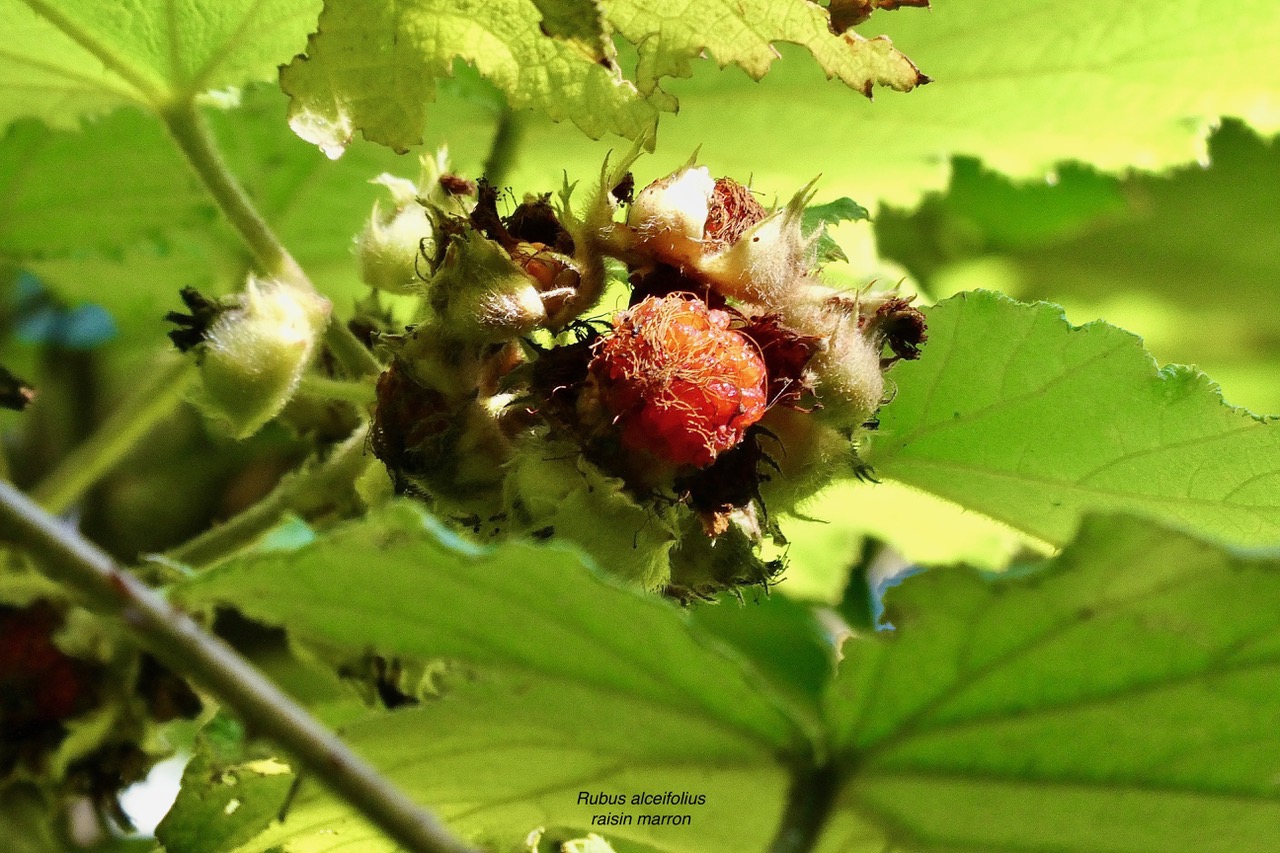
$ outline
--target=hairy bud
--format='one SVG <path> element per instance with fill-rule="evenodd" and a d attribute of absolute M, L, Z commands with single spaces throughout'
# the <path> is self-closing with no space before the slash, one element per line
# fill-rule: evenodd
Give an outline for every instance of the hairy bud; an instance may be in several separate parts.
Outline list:
<path fill-rule="evenodd" d="M 222 312 L 207 330 L 203 345 L 199 348 L 201 387 L 196 403 L 237 438 L 249 437 L 280 412 L 296 389 L 329 316 L 330 303 L 323 298 L 289 284 L 250 276 L 239 305 Z"/>
<path fill-rule="evenodd" d="M 442 264 L 430 282 L 429 303 L 451 337 L 472 342 L 498 342 L 510 340 L 533 331 L 545 322 L 547 317 L 537 280 L 525 272 L 502 247 L 476 230 L 469 230 L 451 239 Z"/>

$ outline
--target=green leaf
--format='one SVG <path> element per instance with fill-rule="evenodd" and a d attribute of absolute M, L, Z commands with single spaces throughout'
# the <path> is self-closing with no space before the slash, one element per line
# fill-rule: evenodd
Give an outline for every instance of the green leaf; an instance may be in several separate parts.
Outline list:
<path fill-rule="evenodd" d="M 465 684 L 449 685 L 444 698 L 343 728 L 344 738 L 405 792 L 433 809 L 452 829 L 487 849 L 508 849 L 537 826 L 565 827 L 577 834 L 595 830 L 610 838 L 633 840 L 668 853 L 736 853 L 757 848 L 777 828 L 787 781 L 784 769 L 768 752 L 735 748 L 731 734 L 712 740 L 658 709 L 538 675 L 467 676 Z M 283 824 L 269 828 L 241 852 L 264 851 L 282 843 L 291 851 L 323 850 L 335 840 L 366 853 L 399 850 L 346 804 L 305 785 Z M 706 796 L 705 805 L 638 806 L 629 804 L 632 794 L 669 792 Z M 689 814 L 688 826 L 641 826 L 633 822 L 642 814 Z M 578 805 L 581 793 L 627 795 L 627 805 Z M 631 826 L 590 826 L 593 815 L 626 813 L 634 818 Z"/>
<path fill-rule="evenodd" d="M 155 109 L 188 100 L 203 92 L 274 79 L 277 66 L 299 50 L 319 11 L 319 0 L 226 0 L 213 4 L 192 0 L 124 0 L 107 4 L 91 0 L 0 0 L 0 43 L 6 45 L 0 75 L 0 129 L 19 117 L 32 117 L 61 128 L 75 127 L 82 115 L 104 112 L 127 103 Z"/>
<path fill-rule="evenodd" d="M 163 844 L 167 853 L 202 853 L 206 851 L 230 849 L 253 838 L 278 816 L 296 777 L 289 767 L 275 760 L 261 748 L 249 750 L 241 724 L 228 717 L 218 716 L 208 723 L 198 737 L 194 754 L 183 773 L 182 785 L 175 803 L 156 829 L 157 840 Z"/>
<path fill-rule="evenodd" d="M 556 121 L 568 119 L 592 137 L 611 132 L 634 138 L 646 135 L 656 119 L 658 109 L 640 96 L 613 63 L 605 67 L 571 44 L 541 35 L 539 11 L 530 3 L 512 0 L 464 6 L 441 0 L 422 0 L 389 6 L 373 6 L 353 0 L 328 0 L 320 17 L 319 30 L 309 40 L 307 52 L 282 70 L 281 85 L 292 98 L 289 122 L 297 134 L 337 158 L 358 128 L 369 139 L 402 152 L 422 141 L 428 102 L 434 100 L 437 80 L 451 75 L 456 58 L 469 62 L 506 93 L 513 106 L 538 108 Z M 370 45 L 395 45 L 394 49 L 371 50 Z"/>
<path fill-rule="evenodd" d="M 899 392 L 884 412 L 866 457 L 882 475 L 943 496 L 1057 545 L 1068 541 L 1085 512 L 1108 511 L 1141 514 L 1240 545 L 1280 544 L 1280 432 L 1275 424 L 1224 405 L 1217 388 L 1200 372 L 1181 366 L 1157 367 L 1135 336 L 1100 322 L 1072 328 L 1055 305 L 1023 305 L 997 294 L 981 291 L 959 295 L 928 310 L 929 340 L 919 361 L 899 363 L 890 375 Z"/>
<path fill-rule="evenodd" d="M 576 551 L 514 542 L 491 549 L 476 548 L 447 533 L 413 504 L 396 503 L 294 552 L 247 555 L 220 565 L 174 591 L 186 605 L 232 604 L 253 619 L 287 625 L 298 639 L 413 658 L 448 658 L 466 666 L 444 685 L 444 697 L 345 730 L 354 745 L 404 787 L 466 833 L 492 833 L 510 842 L 540 823 L 591 831 L 591 815 L 617 809 L 577 804 L 578 792 L 692 791 L 709 798 L 697 811 L 698 827 L 609 827 L 607 831 L 675 850 L 742 850 L 769 834 L 781 811 L 786 776 L 782 761 L 810 750 L 801 717 L 751 667 L 686 622 L 681 611 L 667 602 L 621 588 L 586 568 Z M 263 846 L 337 831 L 346 840 L 377 837 L 347 811 L 316 792 L 294 804 L 293 819 L 254 844 Z M 749 798 L 751 815 L 743 816 L 744 798 Z"/>
<path fill-rule="evenodd" d="M 967 570 L 937 570 L 909 579 L 888 595 L 889 618 L 896 632 L 849 641 L 830 705 L 839 765 L 849 770 L 836 821 L 841 832 L 884 833 L 877 849 L 1087 852 L 1267 850 L 1280 830 L 1280 799 L 1273 760 L 1280 743 L 1273 720 L 1279 700 L 1280 561 L 1232 554 L 1142 520 L 1108 517 L 1087 520 L 1077 540 L 1039 572 L 996 580 Z"/>
<path fill-rule="evenodd" d="M 691 74 L 692 60 L 709 52 L 721 66 L 734 63 L 758 80 L 778 55 L 771 43 L 784 40 L 805 46 L 825 74 L 869 95 L 874 84 L 908 91 L 922 80 L 915 67 L 886 40 L 832 34 L 826 12 L 807 0 L 684 3 L 677 0 L 615 0 L 605 3 L 508 0 L 469 5 L 437 0 L 416 0 L 384 8 L 349 0 L 328 0 L 306 52 L 282 71 L 281 86 L 294 97 L 289 120 L 297 133 L 336 158 L 359 129 L 370 139 L 402 151 L 419 143 L 437 80 L 450 75 L 457 59 L 472 64 L 504 92 L 513 107 L 532 107 L 556 121 L 568 120 L 594 139 L 609 131 L 634 140 L 648 137 L 662 110 L 674 110 L 675 102 L 658 87 L 661 78 Z M 622 74 L 608 33 L 614 32 L 638 47 L 638 65 L 634 83 Z"/>
<path fill-rule="evenodd" d="M 731 595 L 723 595 L 715 604 L 700 604 L 691 609 L 690 616 L 694 625 L 734 647 L 753 663 L 781 691 L 790 693 L 807 705 L 821 695 L 834 671 L 835 647 L 829 631 L 809 604 L 793 600 L 780 593 L 738 599 Z"/>
<path fill-rule="evenodd" d="M 835 261 L 848 261 L 847 257 L 833 238 L 829 235 L 828 226 L 835 225 L 845 221 L 859 221 L 869 219 L 869 214 L 867 210 L 848 197 L 843 197 L 825 204 L 806 207 L 801 218 L 801 227 L 804 234 L 808 235 L 820 230 L 817 247 L 817 257 L 820 264 Z"/>
<path fill-rule="evenodd" d="M 1119 4 L 1105 0 L 937 0 L 929 13 L 906 10 L 872 17 L 861 30 L 887 33 L 934 81 L 908 96 L 887 94 L 869 103 L 838 83 L 825 81 L 799 48 L 780 47 L 783 59 L 758 83 L 734 69 L 719 72 L 703 63 L 689 80 L 672 81 L 666 88 L 681 102 L 680 114 L 662 119 L 657 158 L 641 161 L 641 170 L 656 177 L 677 168 L 696 147 L 715 174 L 754 176 L 753 186 L 788 196 L 813 177 L 814 163 L 821 164 L 823 189 L 851 195 L 874 211 L 883 204 L 914 207 L 925 192 L 946 188 L 952 155 L 967 155 L 1002 173 L 1041 181 L 1063 161 L 1079 161 L 1106 172 L 1155 171 L 1205 159 L 1207 133 L 1221 116 L 1239 116 L 1264 135 L 1280 131 L 1280 63 L 1274 62 L 1273 45 L 1280 40 L 1280 6 L 1268 0 L 1218 4 L 1189 0 L 1131 0 Z M 529 128 L 517 180 L 553 181 L 562 169 L 585 174 L 607 146 L 573 152 L 570 131 L 542 124 Z"/>
<path fill-rule="evenodd" d="M 4 838 L 11 853 L 59 853 L 66 850 L 67 842 L 53 828 L 58 825 L 58 804 L 50 802 L 46 794 L 32 785 L 24 783 L 14 783 L 6 786 L 4 796 L 0 798 L 0 837 Z"/>
<path fill-rule="evenodd" d="M 1195 363 L 1220 383 L 1228 400 L 1257 412 L 1280 413 L 1280 352 L 1274 344 L 1280 331 L 1280 228 L 1276 228 L 1274 212 L 1280 209 L 1280 145 L 1259 139 L 1236 122 L 1228 122 L 1212 137 L 1210 149 L 1213 166 L 1208 170 L 1192 166 L 1162 178 L 1135 176 L 1122 185 L 1128 208 L 1080 234 L 1066 236 L 1050 244 L 1014 246 L 1007 256 L 1019 298 L 1044 298 L 1067 306 L 1069 315 L 1086 319 L 1099 316 L 1143 336 L 1148 349 L 1161 360 Z"/>
<path fill-rule="evenodd" d="M 0 142 L 0 202 L 7 214 L 0 221 L 0 255 L 18 261 L 76 252 L 118 252 L 124 243 L 146 240 L 161 243 L 163 232 L 210 224 L 216 215 L 212 205 L 158 122 L 136 110 L 120 110 L 90 125 L 84 132 L 52 131 L 34 120 L 15 123 Z"/>
<path fill-rule="evenodd" d="M 544 35 L 566 40 L 580 48 L 588 58 L 596 62 L 607 59 L 616 62 L 616 54 L 605 16 L 602 0 L 531 0 L 538 10 L 542 18 L 539 28 Z"/>
<path fill-rule="evenodd" d="M 805 47 L 828 79 L 834 78 L 869 97 L 874 84 L 906 91 L 926 81 L 907 58 L 894 49 L 887 39 L 868 40 L 851 32 L 838 37 L 831 33 L 829 16 L 814 3 L 791 0 L 712 0 L 691 5 L 680 0 L 611 0 L 607 5 L 609 20 L 620 34 L 638 47 L 637 81 L 641 92 L 652 93 L 662 77 L 690 77 L 694 60 L 709 52 L 721 67 L 731 64 L 739 65 L 752 79 L 760 80 L 779 56 L 772 43 L 782 41 Z"/>

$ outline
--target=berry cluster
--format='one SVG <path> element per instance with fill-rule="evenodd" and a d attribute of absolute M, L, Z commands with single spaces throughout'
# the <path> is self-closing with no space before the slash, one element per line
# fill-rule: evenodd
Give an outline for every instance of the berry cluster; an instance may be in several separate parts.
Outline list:
<path fill-rule="evenodd" d="M 372 445 L 401 493 L 416 495 L 477 536 L 557 536 L 580 544 L 606 571 L 685 600 L 748 584 L 766 584 L 780 568 L 758 556 L 765 537 L 781 538 L 776 519 L 834 479 L 865 474 L 856 449 L 885 395 L 884 371 L 900 358 L 915 358 L 926 336 L 923 315 L 897 294 L 836 290 L 821 282 L 817 235 L 801 226 L 810 190 L 770 212 L 742 185 L 691 165 L 634 193 L 629 172 L 606 167 L 587 205 L 575 210 L 567 188 L 553 205 L 550 196 L 527 196 L 503 216 L 497 190 L 448 175 L 434 162 L 417 186 L 384 176 L 395 205 L 376 209 L 359 243 L 362 271 L 374 288 L 419 297 L 416 320 L 402 332 L 379 336 L 392 364 L 380 382 Z M 598 314 L 608 291 L 627 304 L 610 317 Z"/>

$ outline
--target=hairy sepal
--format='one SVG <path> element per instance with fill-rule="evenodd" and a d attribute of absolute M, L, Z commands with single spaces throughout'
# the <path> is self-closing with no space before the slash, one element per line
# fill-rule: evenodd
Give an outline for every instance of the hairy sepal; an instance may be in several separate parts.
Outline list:
<path fill-rule="evenodd" d="M 391 205 L 384 207 L 382 199 L 375 201 L 370 218 L 356 240 L 356 252 L 362 281 L 373 288 L 399 294 L 421 294 L 424 284 L 419 273 L 421 256 L 434 256 L 433 227 L 428 210 L 417 201 L 417 187 L 410 181 L 385 174 L 372 181 L 387 187 L 391 195 Z"/>
<path fill-rule="evenodd" d="M 630 584 L 653 591 L 665 588 L 670 580 L 670 553 L 678 539 L 672 511 L 637 502 L 627 491 L 623 480 L 609 476 L 587 460 L 570 444 L 552 446 L 532 439 L 507 466 L 505 501 L 514 534 L 555 537 L 575 543 L 591 556 L 601 569 Z"/>
<path fill-rule="evenodd" d="M 802 228 L 803 213 L 813 198 L 815 182 L 811 182 L 793 197 L 786 207 L 774 212 L 745 231 L 739 239 L 719 253 L 701 258 L 696 268 L 722 295 L 778 311 L 794 301 L 794 286 L 814 265 L 817 235 L 805 235 Z"/>
<path fill-rule="evenodd" d="M 544 324 L 547 318 L 541 295 L 534 280 L 519 267 L 502 247 L 476 230 L 469 230 L 451 238 L 442 263 L 429 282 L 429 304 L 442 322 L 442 327 L 449 336 L 460 341 L 486 343 L 507 341 L 529 333 Z"/>

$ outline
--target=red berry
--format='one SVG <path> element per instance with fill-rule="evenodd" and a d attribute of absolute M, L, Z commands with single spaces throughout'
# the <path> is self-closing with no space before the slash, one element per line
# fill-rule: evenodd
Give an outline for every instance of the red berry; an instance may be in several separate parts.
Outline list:
<path fill-rule="evenodd" d="M 613 332 L 600 340 L 589 369 L 601 387 L 603 401 L 621 432 L 622 444 L 630 449 L 646 451 L 672 464 L 703 467 L 712 463 L 718 454 L 741 443 L 746 429 L 760 419 L 766 410 L 766 366 L 756 346 L 743 334 L 730 328 L 730 315 L 684 293 L 649 298 L 615 317 Z"/>

